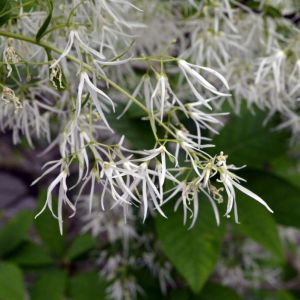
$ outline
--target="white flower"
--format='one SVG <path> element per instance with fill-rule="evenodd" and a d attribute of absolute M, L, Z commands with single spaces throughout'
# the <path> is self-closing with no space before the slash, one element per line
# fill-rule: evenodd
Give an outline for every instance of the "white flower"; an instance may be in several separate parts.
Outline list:
<path fill-rule="evenodd" d="M 55 60 L 55 61 L 50 67 L 50 68 L 54 68 L 61 60 L 69 54 L 72 48 L 75 39 L 78 41 L 79 45 L 83 49 L 88 53 L 100 59 L 105 59 L 105 56 L 101 53 L 88 46 L 86 42 L 82 41 L 82 40 L 80 37 L 78 32 L 74 30 L 71 30 L 70 32 L 68 41 L 66 46 L 59 58 Z M 80 53 L 80 51 L 81 50 L 77 49 L 77 53 Z"/>
<path fill-rule="evenodd" d="M 133 160 L 136 162 L 146 162 L 148 165 L 152 159 L 156 158 L 156 161 L 155 170 L 154 169 L 155 174 L 157 174 L 159 182 L 160 196 L 160 203 L 162 203 L 163 195 L 163 187 L 167 174 L 166 153 L 171 162 L 175 162 L 177 166 L 178 165 L 178 161 L 177 161 L 176 157 L 169 152 L 163 144 L 159 147 L 151 150 L 137 151 L 131 151 L 132 152 L 143 155 L 143 158 Z M 130 151 L 130 150 L 125 149 L 124 147 L 121 148 L 127 151 Z M 160 161 L 158 160 L 157 159 L 158 156 L 160 156 Z"/>
<path fill-rule="evenodd" d="M 151 172 L 148 168 L 147 162 L 146 164 L 145 162 L 141 164 L 140 168 L 142 177 L 143 177 L 142 182 L 142 196 L 144 207 L 144 218 L 143 220 L 145 221 L 147 213 L 148 203 L 148 198 L 150 198 L 151 199 L 153 203 L 155 208 L 163 217 L 167 218 L 163 211 L 161 210 L 160 205 L 162 205 L 157 202 L 157 199 L 160 199 L 161 204 L 162 202 L 162 195 L 161 195 L 153 182 L 155 178 L 155 176 L 159 176 L 161 174 Z M 151 177 L 151 175 L 155 175 Z"/>
<path fill-rule="evenodd" d="M 136 185 L 128 185 L 128 181 L 123 179 L 123 177 L 130 176 L 134 178 L 138 177 L 141 179 L 139 174 L 136 173 L 134 169 L 132 170 L 119 167 L 119 164 L 123 165 L 124 161 L 119 161 L 117 165 L 113 160 L 108 162 L 104 162 L 100 164 L 101 166 L 100 178 L 104 180 L 103 185 L 103 190 L 101 200 L 102 209 L 104 210 L 104 196 L 106 192 L 110 192 L 111 196 L 115 201 L 115 203 L 112 207 L 118 204 L 131 204 L 131 199 L 135 200 L 135 201 L 139 202 L 139 199 L 132 193 Z"/>
<path fill-rule="evenodd" d="M 193 167 L 198 176 L 201 176 L 199 169 L 199 164 L 200 162 L 197 153 L 201 153 L 207 157 L 211 157 L 201 149 L 205 148 L 214 146 L 213 145 L 209 144 L 204 145 L 198 140 L 200 139 L 205 140 L 209 140 L 210 139 L 206 138 L 196 135 L 191 134 L 186 130 L 177 130 L 176 135 L 178 142 L 177 141 L 176 146 L 175 155 L 176 161 L 178 161 L 179 153 L 180 149 L 184 150 L 186 156 L 192 164 Z M 196 142 L 194 140 L 195 138 Z"/>
<path fill-rule="evenodd" d="M 214 159 L 212 159 L 206 164 L 202 172 L 202 174 L 198 180 L 198 181 L 202 183 L 202 185 L 204 188 L 208 187 L 208 185 L 210 177 L 213 177 L 217 172 L 217 170 L 215 166 Z"/>
<path fill-rule="evenodd" d="M 159 112 L 158 114 L 161 122 L 163 119 L 164 113 L 169 109 L 173 108 L 175 104 L 178 104 L 183 112 L 187 114 L 185 107 L 181 101 L 180 101 L 171 88 L 170 85 L 168 78 L 166 74 L 162 74 L 158 75 L 158 80 L 156 85 L 153 91 L 151 96 L 150 101 L 146 101 L 146 105 L 147 105 L 151 113 L 153 119 L 156 114 L 154 108 Z M 154 118 L 152 121 L 154 125 Z"/>
<path fill-rule="evenodd" d="M 91 97 L 94 105 L 101 118 L 107 127 L 112 131 L 113 131 L 110 126 L 105 116 L 105 115 L 104 111 L 109 112 L 109 110 L 107 106 L 106 105 L 108 104 L 112 106 L 114 112 L 115 109 L 114 104 L 110 97 L 97 87 L 95 85 L 90 79 L 87 73 L 86 72 L 82 72 L 80 77 L 80 81 L 79 83 L 76 104 L 76 118 L 78 118 L 80 114 L 81 110 L 82 102 L 82 95 L 85 82 L 87 85 L 87 89 L 90 94 Z M 98 95 L 100 99 L 100 101 L 99 102 Z"/>
<path fill-rule="evenodd" d="M 261 84 L 266 84 L 270 83 L 268 77 L 271 73 L 272 77 L 273 75 L 276 91 L 279 92 L 284 90 L 285 83 L 284 76 L 284 66 L 286 58 L 286 53 L 282 50 L 277 50 L 276 53 L 271 56 L 262 59 L 256 74 L 255 82 L 256 84 L 263 83 Z"/>
<path fill-rule="evenodd" d="M 194 102 L 196 103 L 190 103 L 185 106 L 187 106 L 188 116 L 194 121 L 197 131 L 197 133 L 198 145 L 200 149 L 202 136 L 201 130 L 202 128 L 207 129 L 208 129 L 213 132 L 213 133 L 218 134 L 218 133 L 217 129 L 212 126 L 219 126 L 219 127 L 223 125 L 223 123 L 218 119 L 215 117 L 219 117 L 229 114 L 227 113 L 212 113 L 210 114 L 206 112 L 201 111 L 198 106 L 201 106 L 202 104 L 198 102 Z M 209 124 L 211 123 L 212 125 Z"/>
<path fill-rule="evenodd" d="M 189 219 L 192 219 L 189 229 L 191 229 L 195 224 L 198 216 L 199 206 L 199 196 L 203 193 L 210 202 L 212 206 L 217 224 L 220 225 L 220 219 L 218 210 L 215 202 L 205 190 L 201 185 L 200 181 L 196 177 L 196 179 L 190 182 L 182 181 L 178 182 L 176 186 L 168 191 L 169 196 L 164 199 L 164 204 L 172 199 L 179 193 L 179 196 L 175 204 L 174 208 L 175 212 L 182 203 L 183 210 L 183 223 L 186 224 L 187 220 L 188 213 L 190 213 Z"/>
<path fill-rule="evenodd" d="M 43 207 L 40 211 L 35 217 L 36 218 L 45 211 L 46 208 L 48 207 L 54 217 L 58 219 L 60 233 L 63 234 L 63 204 L 67 204 L 75 214 L 76 209 L 72 202 L 68 199 L 67 193 L 68 189 L 66 181 L 68 174 L 68 167 L 63 160 L 48 162 L 45 166 L 50 164 L 54 164 L 38 178 L 31 184 L 33 185 L 39 181 L 40 179 L 54 170 L 58 167 L 60 167 L 60 171 L 59 175 L 55 178 L 49 186 L 47 190 L 47 195 L 45 203 Z M 57 215 L 53 210 L 53 202 L 52 193 L 56 186 L 59 186 Z"/>
<path fill-rule="evenodd" d="M 154 115 L 154 103 L 155 101 L 155 105 L 160 111 L 159 115 L 161 122 L 163 119 L 165 104 L 166 101 L 168 96 L 166 88 L 167 84 L 167 81 L 166 76 L 162 75 L 160 75 L 158 79 L 157 84 L 154 90 L 150 100 L 150 110 L 152 114 L 153 117 Z M 154 120 L 153 123 L 155 123 Z"/>
<path fill-rule="evenodd" d="M 5 87 L 1 96 L 0 101 L 0 130 L 4 131 L 8 129 L 13 131 L 12 135 L 14 144 L 19 143 L 20 141 L 20 135 L 23 134 L 26 138 L 29 145 L 33 148 L 33 136 L 39 139 L 42 138 L 46 138 L 47 141 L 50 142 L 50 135 L 49 112 L 44 112 L 42 115 L 41 110 L 52 108 L 48 106 L 43 104 L 36 100 L 29 100 L 25 99 L 21 101 L 15 94 L 14 91 L 6 87 Z"/>
<path fill-rule="evenodd" d="M 235 221 L 238 223 L 238 215 L 237 210 L 236 197 L 235 188 L 236 188 L 245 194 L 257 201 L 268 209 L 272 214 L 273 212 L 271 208 L 270 208 L 264 200 L 257 195 L 241 185 L 238 180 L 244 180 L 233 173 L 229 170 L 234 170 L 239 169 L 233 165 L 227 166 L 226 162 L 227 156 L 224 155 L 222 151 L 218 157 L 217 155 L 217 161 L 218 171 L 220 175 L 219 181 L 223 184 L 227 194 L 228 198 L 227 207 L 225 215 L 229 217 L 229 215 L 233 208 L 234 210 Z"/>
<path fill-rule="evenodd" d="M 210 68 L 203 67 L 188 63 L 181 59 L 177 61 L 180 68 L 188 83 L 194 95 L 200 103 L 208 107 L 210 107 L 207 100 L 202 96 L 194 85 L 193 82 L 202 86 L 210 92 L 219 96 L 230 96 L 230 94 L 223 93 L 218 91 L 216 87 L 214 86 L 209 82 L 201 75 L 196 71 L 198 69 L 203 70 L 213 75 L 219 79 L 224 85 L 228 90 L 229 88 L 228 84 L 226 80 L 221 74 Z"/>

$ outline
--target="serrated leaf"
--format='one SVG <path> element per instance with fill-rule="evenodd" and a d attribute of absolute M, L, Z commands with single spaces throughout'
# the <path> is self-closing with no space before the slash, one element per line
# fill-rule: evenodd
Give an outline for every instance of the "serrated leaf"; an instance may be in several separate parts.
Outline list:
<path fill-rule="evenodd" d="M 0 231 L 0 257 L 10 252 L 16 248 L 20 244 L 24 241 L 27 236 L 29 228 L 33 221 L 33 214 L 28 211 L 23 211 L 14 216 Z"/>
<path fill-rule="evenodd" d="M 69 260 L 74 260 L 78 258 L 86 253 L 92 249 L 96 246 L 96 242 L 94 238 L 91 235 L 87 234 L 77 236 L 71 245 L 67 252 L 66 257 Z"/>
<path fill-rule="evenodd" d="M 155 221 L 159 239 L 164 252 L 195 293 L 198 293 L 202 288 L 214 269 L 219 256 L 224 232 L 223 226 L 219 227 L 216 224 L 212 209 L 208 203 L 207 199 L 200 197 L 199 209 L 199 213 L 197 221 L 194 227 L 190 231 L 182 222 L 182 213 L 178 212 L 174 213 L 172 208 L 165 210 L 168 220 L 157 217 Z"/>
<path fill-rule="evenodd" d="M 21 270 L 16 266 L 12 264 L 6 263 L 0 263 L 0 300 L 24 300 L 25 298 L 25 289 L 23 280 L 23 276 Z"/>
<path fill-rule="evenodd" d="M 60 271 L 56 270 L 58 271 L 48 271 L 50 272 L 44 274 L 35 284 L 32 289 L 32 295 L 31 299 L 34 300 L 62 300 L 66 299 L 65 296 L 66 289 L 67 283 L 67 276 L 65 272 L 64 271 Z"/>
<path fill-rule="evenodd" d="M 57 225 L 57 221 L 47 209 L 39 217 L 35 219 L 35 226 L 38 233 L 40 237 L 50 251 L 52 253 L 57 256 L 61 256 L 63 254 L 65 247 L 65 240 L 64 236 L 60 234 L 59 229 Z M 46 191 L 41 191 L 38 196 L 38 208 L 37 213 L 42 208 L 45 202 L 46 196 Z"/>
<path fill-rule="evenodd" d="M 78 274 L 71 278 L 69 282 L 69 293 L 72 300 L 88 300 L 93 299 L 102 300 L 106 299 L 105 294 L 105 290 L 106 286 L 99 276 L 98 272 L 90 272 Z"/>
<path fill-rule="evenodd" d="M 48 12 L 48 14 L 45 20 L 42 25 L 38 31 L 36 35 L 36 40 L 38 41 L 42 38 L 50 23 L 52 18 L 53 8 L 53 1 L 51 0 L 47 0 Z"/>
<path fill-rule="evenodd" d="M 53 263 L 53 260 L 49 254 L 40 246 L 31 242 L 27 242 L 23 244 L 16 250 L 7 257 L 5 259 L 16 264 L 23 267 L 38 267 L 48 265 Z"/>
<path fill-rule="evenodd" d="M 234 226 L 235 229 L 242 232 L 246 235 L 251 238 L 264 247 L 279 258 L 282 259 L 284 258 L 284 254 L 283 250 L 279 236 L 276 223 L 271 213 L 263 207 L 257 202 L 252 199 L 241 193 L 238 193 L 237 198 L 237 205 L 238 207 L 240 224 Z"/>

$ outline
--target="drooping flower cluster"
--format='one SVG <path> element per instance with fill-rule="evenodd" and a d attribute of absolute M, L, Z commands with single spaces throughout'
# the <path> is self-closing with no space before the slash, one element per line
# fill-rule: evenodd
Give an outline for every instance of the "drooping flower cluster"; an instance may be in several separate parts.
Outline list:
<path fill-rule="evenodd" d="M 207 198 L 211 204 L 218 224 L 220 220 L 217 204 L 222 202 L 226 193 L 227 197 L 226 217 L 233 209 L 236 222 L 238 222 L 235 188 L 241 191 L 271 210 L 263 200 L 240 184 L 241 178 L 233 173 L 237 168 L 226 163 L 226 156 L 222 153 L 212 156 L 205 149 L 213 146 L 205 132 L 217 133 L 222 123 L 221 119 L 225 114 L 212 111 L 222 99 L 230 98 L 229 85 L 222 73 L 227 74 L 234 53 L 244 53 L 245 47 L 238 41 L 240 36 L 235 21 L 238 8 L 233 9 L 227 1 L 212 7 L 200 6 L 197 10 L 204 12 L 204 16 L 190 21 L 197 26 L 181 54 L 171 57 L 168 48 L 161 54 L 137 56 L 140 42 L 132 49 L 132 43 L 145 27 L 136 16 L 130 21 L 131 11 L 142 16 L 142 11 L 129 1 L 122 1 L 118 4 L 113 1 L 99 0 L 89 3 L 62 2 L 53 12 L 58 23 L 63 13 L 69 12 L 66 26 L 62 26 L 65 35 L 55 35 L 60 26 L 55 26 L 44 33 L 48 41 L 54 43 L 46 46 L 26 38 L 32 28 L 41 22 L 40 16 L 31 21 L 20 13 L 21 35 L 16 38 L 18 42 L 4 42 L 3 58 L 7 68 L 7 77 L 14 76 L 14 70 L 22 83 L 13 90 L 4 85 L 1 99 L 2 115 L 0 122 L 2 130 L 10 129 L 14 131 L 15 143 L 19 140 L 19 131 L 25 134 L 29 144 L 33 146 L 32 135 L 38 138 L 46 137 L 50 141 L 50 118 L 59 118 L 55 135 L 46 151 L 58 145 L 61 158 L 45 165 L 46 171 L 35 182 L 55 171 L 59 173 L 49 186 L 45 205 L 41 212 L 48 207 L 52 213 L 59 221 L 61 233 L 63 229 L 63 206 L 69 207 L 72 215 L 76 213 L 77 200 L 69 197 L 70 190 L 76 189 L 79 197 L 87 192 L 91 211 L 94 193 L 98 185 L 102 186 L 101 205 L 102 210 L 118 207 L 140 207 L 143 222 L 149 213 L 158 213 L 167 218 L 163 206 L 172 199 L 176 209 L 182 205 L 184 224 L 190 219 L 190 228 L 196 223 L 201 198 Z M 112 142 L 106 139 L 115 134 L 114 127 L 135 105 L 142 111 L 142 119 L 148 123 L 153 136 L 153 149 L 134 149 L 124 136 L 117 136 Z M 271 75 L 274 80 L 276 93 L 283 89 L 282 72 L 286 58 L 283 51 L 262 60 L 256 76 L 256 82 L 261 82 Z M 30 78 L 23 78 L 23 69 L 33 62 L 44 65 L 36 76 L 33 71 Z M 56 90 L 50 94 L 49 90 L 31 93 L 29 81 L 35 81 L 35 90 L 48 84 Z M 126 79 L 125 72 L 134 74 L 134 68 L 140 68 L 145 73 L 141 76 L 134 75 L 137 81 Z M 75 183 L 70 184 L 70 177 L 75 167 L 78 171 L 78 177 Z M 53 193 L 58 187 L 58 209 L 54 209 Z M 186 124 L 187 119 L 194 124 L 195 131 L 191 130 Z M 119 106 L 124 106 L 121 115 L 117 116 L 115 112 Z M 203 23 L 209 18 L 204 35 L 202 37 Z M 203 48 L 202 38 L 209 41 L 209 47 Z M 122 87 L 124 81 L 129 83 L 128 91 Z M 189 57 L 196 64 L 188 63 Z M 217 72 L 211 65 L 222 71 Z M 222 32 L 224 26 L 228 34 Z M 122 47 L 126 51 L 119 54 Z"/>
<path fill-rule="evenodd" d="M 145 248 L 142 261 L 160 281 L 162 291 L 173 284 L 170 265 L 166 262 L 157 261 L 152 248 L 147 246 L 145 240 L 153 238 L 136 233 L 135 226 L 139 221 L 146 222 L 147 216 L 159 214 L 166 218 L 165 206 L 172 204 L 175 210 L 182 209 L 182 222 L 191 228 L 196 224 L 202 201 L 209 201 L 217 224 L 222 222 L 218 207 L 225 203 L 225 217 L 233 216 L 238 224 L 237 190 L 242 192 L 272 211 L 265 201 L 242 185 L 243 179 L 235 173 L 239 168 L 231 164 L 226 154 L 213 152 L 213 139 L 226 120 L 227 113 L 221 112 L 221 105 L 227 100 L 235 112 L 239 112 L 241 103 L 246 100 L 249 108 L 255 106 L 268 110 L 270 117 L 279 111 L 283 120 L 280 128 L 290 127 L 295 139 L 300 137 L 299 96 L 300 86 L 299 29 L 289 17 L 273 18 L 265 7 L 280 7 L 283 14 L 293 11 L 294 5 L 288 1 L 258 1 L 255 10 L 237 1 L 181 1 L 75 0 L 69 1 L 63 0 L 52 7 L 50 24 L 45 23 L 45 6 L 37 3 L 34 8 L 24 10 L 21 2 L 16 22 L 3 27 L 7 30 L 0 31 L 0 50 L 2 54 L 2 72 L 0 76 L 0 129 L 4 132 L 11 131 L 14 143 L 19 143 L 24 135 L 29 146 L 48 144 L 43 154 L 58 148 L 60 156 L 44 165 L 43 174 L 32 183 L 37 184 L 41 178 L 48 181 L 47 194 L 44 205 L 37 217 L 47 209 L 57 218 L 61 234 L 66 215 L 73 217 L 83 202 L 86 213 L 78 213 L 86 221 L 84 230 L 91 230 L 96 237 L 105 234 L 110 243 L 123 242 L 122 253 L 104 253 L 99 262 L 102 274 L 111 281 L 107 292 L 111 299 L 134 299 L 143 292 L 134 277 L 122 277 L 121 271 L 134 266 L 138 260 L 129 250 L 131 241 L 136 241 Z M 141 136 L 137 135 L 132 139 L 131 128 L 125 128 L 133 116 L 145 130 Z"/>

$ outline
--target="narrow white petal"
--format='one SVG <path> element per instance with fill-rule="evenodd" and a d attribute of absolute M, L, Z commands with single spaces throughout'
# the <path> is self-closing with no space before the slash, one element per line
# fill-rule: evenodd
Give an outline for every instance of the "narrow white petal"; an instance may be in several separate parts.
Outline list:
<path fill-rule="evenodd" d="M 254 193 L 249 190 L 238 183 L 234 181 L 232 182 L 235 187 L 239 189 L 239 190 L 247 195 L 260 203 L 264 206 L 272 213 L 273 213 L 273 211 L 267 204 L 264 200 Z"/>
<path fill-rule="evenodd" d="M 51 68 L 55 67 L 64 57 L 68 55 L 71 49 L 74 42 L 74 31 L 71 31 L 69 37 L 69 39 L 65 48 L 63 51 L 63 52 L 60 56 L 50 67 Z"/>

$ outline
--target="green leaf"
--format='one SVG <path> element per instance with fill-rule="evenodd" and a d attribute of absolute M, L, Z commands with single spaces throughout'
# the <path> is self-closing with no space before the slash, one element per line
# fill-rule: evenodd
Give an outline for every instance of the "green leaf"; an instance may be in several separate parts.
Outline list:
<path fill-rule="evenodd" d="M 165 299 L 162 294 L 160 287 L 156 279 L 155 281 L 151 272 L 145 268 L 140 268 L 139 270 L 135 271 L 134 272 L 134 276 L 137 280 L 137 284 L 143 288 L 144 293 L 138 295 L 137 299 L 140 300 L 146 300 L 161 299 Z"/>
<path fill-rule="evenodd" d="M 287 147 L 287 141 L 288 143 L 287 135 L 283 132 L 271 130 L 274 124 L 270 123 L 267 127 L 262 125 L 266 117 L 265 113 L 260 111 L 253 115 L 248 111 L 243 113 L 240 117 L 235 117 L 221 130 L 219 135 L 214 138 L 214 142 L 217 147 L 212 149 L 213 153 L 215 154 L 221 151 L 229 155 L 228 162 L 238 165 L 245 165 L 260 168 L 265 168 L 270 162 L 272 160 L 284 153 Z"/>
<path fill-rule="evenodd" d="M 241 193 L 238 193 L 237 198 L 237 203 L 239 214 L 239 219 L 241 224 L 234 225 L 234 228 L 239 231 L 240 231 L 263 246 L 276 256 L 283 260 L 284 256 L 283 250 L 279 236 L 276 223 L 271 213 L 268 211 L 260 204 L 251 198 Z"/>
<path fill-rule="evenodd" d="M 38 233 L 40 237 L 50 251 L 52 253 L 57 256 L 61 256 L 63 254 L 65 247 L 65 241 L 64 237 L 60 234 L 58 225 L 56 220 L 48 210 L 45 210 L 39 217 L 35 219 L 35 226 Z M 42 208 L 45 202 L 46 196 L 46 190 L 39 192 L 38 201 L 38 212 Z"/>
<path fill-rule="evenodd" d="M 44 274 L 34 285 L 32 289 L 32 295 L 31 299 L 34 300 L 63 300 L 65 299 L 65 295 L 67 282 L 67 277 L 65 272 L 63 271 L 55 270 L 57 271 L 51 271 Z"/>
<path fill-rule="evenodd" d="M 273 18 L 278 18 L 282 17 L 281 11 L 275 7 L 270 5 L 265 5 L 263 11 L 265 15 Z"/>
<path fill-rule="evenodd" d="M 214 269 L 220 253 L 224 230 L 223 226 L 218 227 L 214 218 L 213 212 L 208 200 L 200 197 L 199 209 L 199 213 L 197 221 L 194 227 L 189 230 L 183 225 L 181 212 L 174 213 L 171 207 L 165 210 L 168 220 L 157 217 L 155 221 L 159 239 L 164 252 L 187 282 L 194 292 L 199 292 Z"/>
<path fill-rule="evenodd" d="M 108 116 L 109 123 L 115 131 L 122 135 L 125 135 L 127 140 L 131 142 L 132 147 L 140 149 L 147 149 L 151 148 L 155 144 L 155 140 L 148 119 L 147 121 L 141 120 L 141 113 L 143 113 L 140 109 L 135 107 L 135 104 L 132 104 L 132 106 L 128 112 L 120 119 L 118 121 L 115 117 L 121 114 L 122 110 L 120 109 L 113 115 Z"/>
<path fill-rule="evenodd" d="M 239 296 L 233 289 L 216 284 L 208 283 L 210 284 L 205 285 L 200 295 L 193 298 L 191 299 L 194 300 L 242 300 Z"/>
<path fill-rule="evenodd" d="M 16 4 L 16 2 L 9 0 L 0 0 L 0 26 L 1 26 L 5 24 L 9 21 L 9 19 L 13 17 L 12 11 L 13 7 L 12 4 Z"/>
<path fill-rule="evenodd" d="M 1 263 L 0 266 L 0 300 L 24 300 L 25 298 L 25 289 L 23 280 L 23 276 L 21 270 L 16 266 L 12 264 L 6 263 Z"/>
<path fill-rule="evenodd" d="M 26 12 L 30 11 L 36 4 L 37 0 L 34 1 L 30 0 L 25 1 L 11 0 L 0 0 L 0 26 L 5 25 L 10 19 L 16 19 L 19 13 L 20 7 L 20 1 L 22 4 L 23 10 Z"/>
<path fill-rule="evenodd" d="M 289 158 L 287 154 L 283 155 L 272 161 L 271 167 L 272 173 L 276 173 L 277 175 L 282 177 L 284 178 L 292 184 L 300 188 L 300 173 L 298 169 L 299 163 L 300 165 L 300 159 L 296 156 L 298 156 L 297 153 L 299 153 L 300 149 L 297 149 L 295 155 L 294 153 L 295 158 Z"/>
<path fill-rule="evenodd" d="M 131 143 L 134 148 L 143 149 L 149 149 L 153 146 L 155 142 L 153 136 L 153 135 L 149 130 L 148 123 L 144 121 L 142 121 L 138 119 L 130 119 L 125 117 L 120 120 L 121 121 L 117 121 L 112 124 L 110 123 L 114 130 L 120 134 L 122 135 L 126 135 L 126 137 Z"/>
<path fill-rule="evenodd" d="M 300 189 L 284 179 L 273 174 L 268 173 L 263 171 L 253 170 L 248 169 L 242 176 L 247 179 L 249 188 L 265 200 L 274 212 L 273 216 L 280 224 L 288 226 L 292 226 L 300 228 L 300 208 L 299 201 Z"/>
<path fill-rule="evenodd" d="M 52 264 L 53 260 L 46 251 L 42 247 L 31 242 L 27 242 L 22 245 L 8 257 L 6 257 L 6 260 L 10 261 L 23 267 L 37 267 Z"/>
<path fill-rule="evenodd" d="M 69 282 L 69 293 L 72 300 L 88 300 L 92 299 L 99 300 L 105 299 L 105 290 L 106 286 L 99 276 L 98 272 L 90 272 L 78 274 L 71 278 Z"/>
<path fill-rule="evenodd" d="M 76 238 L 71 245 L 67 252 L 66 257 L 69 260 L 74 260 L 85 254 L 96 246 L 96 242 L 94 238 L 90 235 L 89 234 L 85 234 L 77 237 Z"/>
<path fill-rule="evenodd" d="M 38 41 L 42 38 L 50 23 L 52 18 L 53 6 L 53 1 L 51 0 L 47 0 L 48 12 L 48 14 L 45 20 L 42 25 L 38 31 L 36 35 L 36 40 Z"/>
<path fill-rule="evenodd" d="M 190 291 L 186 289 L 181 289 L 179 290 L 175 289 L 177 290 L 172 290 L 169 297 L 166 299 L 171 300 L 192 300 L 192 296 Z"/>
<path fill-rule="evenodd" d="M 257 300 L 296 300 L 296 298 L 294 298 L 294 296 L 287 291 L 282 290 L 274 291 L 261 290 L 257 290 L 256 292 L 255 290 L 254 296 L 250 299 Z"/>
<path fill-rule="evenodd" d="M 203 288 L 200 294 L 196 295 L 191 293 L 188 289 L 183 289 L 173 290 L 168 298 L 170 300 L 242 300 L 236 292 L 232 289 L 218 284 L 212 283 L 207 283 Z"/>
<path fill-rule="evenodd" d="M 28 232 L 29 228 L 33 221 L 33 214 L 28 211 L 22 211 L 15 216 L 1 229 L 0 234 L 0 257 L 12 251 L 21 243 L 26 239 Z"/>

